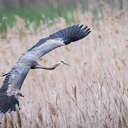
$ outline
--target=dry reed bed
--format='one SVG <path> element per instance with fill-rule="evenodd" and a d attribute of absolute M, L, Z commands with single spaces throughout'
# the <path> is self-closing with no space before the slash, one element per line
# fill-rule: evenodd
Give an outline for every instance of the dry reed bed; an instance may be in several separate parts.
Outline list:
<path fill-rule="evenodd" d="M 70 63 L 71 67 L 62 66 L 53 71 L 35 70 L 31 70 L 28 75 L 24 83 L 22 88 L 22 92 L 25 96 L 24 98 L 20 98 L 20 102 L 21 110 L 16 112 L 12 112 L 11 114 L 0 115 L 0 127 L 4 128 L 8 127 L 13 128 L 13 127 L 22 128 L 82 128 L 128 128 L 128 56 L 128 13 L 114 13 L 106 12 L 104 19 L 100 20 L 98 26 L 92 22 L 93 17 L 89 14 L 88 15 L 82 14 L 78 11 L 76 14 L 76 18 L 80 23 L 87 24 L 92 28 L 92 32 L 87 38 L 75 43 L 68 46 L 57 49 L 46 55 L 39 60 L 42 65 L 51 65 L 62 59 Z M 18 58 L 21 54 L 23 52 L 30 47 L 41 38 L 46 36 L 51 33 L 61 28 L 64 28 L 66 25 L 63 19 L 58 19 L 58 23 L 48 28 L 46 26 L 42 25 L 39 30 L 35 33 L 32 26 L 31 31 L 33 33 L 25 34 L 21 39 L 18 35 L 15 28 L 8 30 L 8 38 L 5 40 L 0 39 L 0 72 L 7 72 L 15 63 Z M 3 78 L 0 78 L 0 83 L 2 83 Z M 21 27 L 23 22 L 19 20 Z"/>

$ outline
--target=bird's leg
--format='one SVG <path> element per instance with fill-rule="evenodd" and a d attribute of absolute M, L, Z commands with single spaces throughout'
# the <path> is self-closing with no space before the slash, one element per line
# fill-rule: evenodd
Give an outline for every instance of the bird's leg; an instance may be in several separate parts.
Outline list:
<path fill-rule="evenodd" d="M 70 64 L 65 63 L 67 62 L 61 61 L 60 62 L 50 67 L 41 66 L 41 65 L 37 63 L 38 64 L 34 65 L 31 69 L 39 69 L 52 70 L 56 69 L 58 66 L 62 64 L 68 65 Z"/>
<path fill-rule="evenodd" d="M 9 74 L 7 73 L 2 73 L 0 76 L 1 77 L 3 77 Z"/>

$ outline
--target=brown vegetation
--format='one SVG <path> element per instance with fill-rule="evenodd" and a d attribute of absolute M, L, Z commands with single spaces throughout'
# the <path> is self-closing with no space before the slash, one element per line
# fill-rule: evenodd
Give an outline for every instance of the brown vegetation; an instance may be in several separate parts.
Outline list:
<path fill-rule="evenodd" d="M 106 12 L 104 19 L 100 20 L 98 24 L 93 22 L 93 17 L 89 14 L 83 14 L 78 11 L 75 16 L 76 16 L 77 21 L 91 27 L 92 32 L 87 38 L 75 43 L 65 47 L 59 48 L 53 51 L 47 55 L 40 59 L 40 63 L 46 65 L 51 65 L 63 59 L 70 63 L 71 67 L 62 66 L 53 71 L 37 70 L 31 70 L 28 75 L 24 83 L 22 88 L 22 92 L 25 97 L 20 99 L 21 111 L 17 110 L 16 112 L 8 113 L 5 115 L 0 115 L 0 127 L 4 128 L 8 127 L 9 128 L 17 127 L 18 128 L 57 128 L 128 128 L 128 13 L 114 13 Z M 12 66 L 16 63 L 16 61 L 23 51 L 29 48 L 41 38 L 46 36 L 66 26 L 65 22 L 61 19 L 57 19 L 57 23 L 49 28 L 43 24 L 35 34 L 33 26 L 29 31 L 25 32 L 22 36 L 18 34 L 16 28 L 12 28 L 8 29 L 7 39 L 0 39 L 0 73 L 4 72 L 8 72 Z M 3 78 L 0 78 L 0 83 L 2 83 Z"/>

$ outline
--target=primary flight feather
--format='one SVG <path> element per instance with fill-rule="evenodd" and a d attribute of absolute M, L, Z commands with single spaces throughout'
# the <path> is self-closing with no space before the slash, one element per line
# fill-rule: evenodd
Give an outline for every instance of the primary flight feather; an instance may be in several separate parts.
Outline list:
<path fill-rule="evenodd" d="M 16 105 L 20 106 L 19 105 L 18 96 L 22 96 L 22 95 L 19 91 L 30 69 L 35 69 L 37 68 L 51 70 L 55 69 L 59 64 L 53 65 L 55 66 L 51 68 L 47 68 L 42 66 L 38 64 L 37 60 L 42 56 L 54 49 L 61 46 L 70 44 L 70 43 L 81 39 L 87 36 L 90 32 L 90 28 L 86 27 L 88 26 L 84 27 L 83 25 L 77 24 L 79 25 L 74 25 L 70 27 L 68 27 L 50 35 L 47 37 L 42 39 L 36 44 L 31 48 L 29 49 L 24 53 L 23 53 L 9 73 L 5 74 L 5 76 L 6 76 L 0 89 L 0 113 L 4 113 L 14 111 L 16 110 Z"/>

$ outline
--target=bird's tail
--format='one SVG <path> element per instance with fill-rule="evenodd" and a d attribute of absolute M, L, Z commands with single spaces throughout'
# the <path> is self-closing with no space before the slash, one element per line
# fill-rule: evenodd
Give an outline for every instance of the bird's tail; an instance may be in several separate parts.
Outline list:
<path fill-rule="evenodd" d="M 51 35 L 50 34 L 50 38 L 62 38 L 62 39 L 66 45 L 70 43 L 81 39 L 85 37 L 92 31 L 89 30 L 91 29 L 86 26 L 84 27 L 83 25 L 79 24 L 75 25 L 74 25 L 61 30 Z"/>
<path fill-rule="evenodd" d="M 16 97 L 17 96 L 11 95 L 13 96 L 7 96 L 6 94 L 2 94 L 1 96 L 0 94 L 0 113 L 4 113 L 14 111 L 16 111 L 16 105 L 20 106 L 19 105 L 19 102 Z"/>

